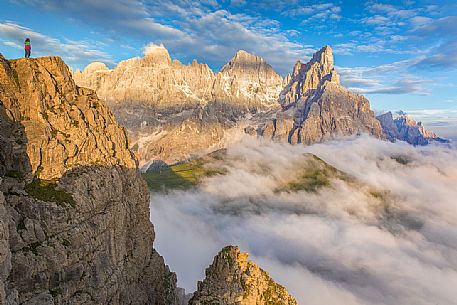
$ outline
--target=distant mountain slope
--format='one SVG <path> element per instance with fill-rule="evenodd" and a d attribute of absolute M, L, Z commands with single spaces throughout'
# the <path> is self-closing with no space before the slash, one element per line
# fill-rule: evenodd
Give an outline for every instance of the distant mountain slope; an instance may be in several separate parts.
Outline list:
<path fill-rule="evenodd" d="M 172 61 L 165 47 L 156 47 L 149 51 L 144 58 L 133 58 L 120 63 L 115 69 L 109 70 L 103 63 L 93 63 L 86 67 L 83 72 L 75 72 L 74 77 L 78 85 L 94 89 L 101 98 L 105 99 L 121 124 L 128 128 L 130 142 L 142 165 L 151 159 L 161 159 L 171 163 L 189 158 L 193 155 L 222 147 L 221 142 L 231 128 L 235 128 L 240 119 L 253 113 L 279 108 L 277 97 L 282 87 L 282 79 L 265 60 L 241 50 L 218 73 L 214 73 L 206 64 L 199 64 L 195 61 L 190 65 L 184 65 L 176 60 Z"/>
<path fill-rule="evenodd" d="M 389 140 L 393 142 L 397 140 L 401 140 L 413 145 L 426 145 L 434 141 L 444 143 L 448 142 L 448 140 L 438 137 L 434 132 L 426 130 L 421 122 L 417 122 L 409 116 L 403 113 L 394 118 L 392 112 L 387 112 L 387 113 L 377 116 L 377 118 L 380 122 L 384 132 Z"/>
<path fill-rule="evenodd" d="M 264 117 L 259 117 L 259 125 L 250 131 L 256 134 L 291 143 L 304 143 L 309 144 L 340 136 L 367 133 L 379 138 L 383 138 L 381 127 L 370 108 L 369 101 L 361 95 L 353 93 L 341 86 L 339 76 L 334 67 L 334 61 L 332 51 L 329 46 L 325 46 L 313 56 L 311 60 L 305 64 L 297 62 L 289 82 L 280 94 L 279 99 L 282 109 Z"/>

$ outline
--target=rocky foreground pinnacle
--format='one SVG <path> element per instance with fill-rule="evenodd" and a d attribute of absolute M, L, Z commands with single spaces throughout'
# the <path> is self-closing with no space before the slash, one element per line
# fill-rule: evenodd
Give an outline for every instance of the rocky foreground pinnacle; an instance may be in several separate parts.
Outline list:
<path fill-rule="evenodd" d="M 274 282 L 267 272 L 263 270 L 251 261 L 247 261 L 248 254 L 240 252 L 239 248 L 235 246 L 227 246 L 215 256 L 213 263 L 206 271 L 206 277 L 203 281 L 198 283 L 198 288 L 189 302 L 189 305 L 202 305 L 207 304 L 230 305 L 246 305 L 269 304 L 296 305 L 296 300 L 291 296 L 284 287 Z"/>

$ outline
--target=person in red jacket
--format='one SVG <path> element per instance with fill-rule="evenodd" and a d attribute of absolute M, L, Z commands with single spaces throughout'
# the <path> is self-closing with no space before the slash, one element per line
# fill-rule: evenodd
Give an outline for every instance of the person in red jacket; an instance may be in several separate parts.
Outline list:
<path fill-rule="evenodd" d="M 31 52 L 31 46 L 30 39 L 28 38 L 26 38 L 25 43 L 25 58 L 30 58 Z"/>

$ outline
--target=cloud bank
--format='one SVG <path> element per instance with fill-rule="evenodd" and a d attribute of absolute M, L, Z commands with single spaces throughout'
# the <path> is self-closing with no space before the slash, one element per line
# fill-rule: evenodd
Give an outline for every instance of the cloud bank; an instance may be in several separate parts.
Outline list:
<path fill-rule="evenodd" d="M 423 304 L 455 304 L 457 281 L 457 188 L 457 149 L 445 147 L 426 147 L 416 148 L 400 143 L 393 144 L 364 137 L 306 147 L 277 144 L 251 138 L 245 138 L 228 149 L 227 175 L 208 178 L 197 190 L 172 192 L 167 194 L 153 194 L 151 198 L 151 218 L 157 234 L 156 247 L 173 270 L 177 272 L 179 284 L 189 291 L 195 290 L 196 281 L 204 278 L 204 270 L 211 262 L 214 255 L 226 244 L 236 244 L 251 254 L 251 258 L 263 268 L 269 271 L 274 279 L 288 288 L 301 304 L 313 305 L 390 304 L 414 305 Z M 315 154 L 336 168 L 349 174 L 351 178 L 332 180 L 331 184 L 315 193 L 302 191 L 292 192 L 274 192 L 277 188 L 301 173 L 307 152 Z"/>

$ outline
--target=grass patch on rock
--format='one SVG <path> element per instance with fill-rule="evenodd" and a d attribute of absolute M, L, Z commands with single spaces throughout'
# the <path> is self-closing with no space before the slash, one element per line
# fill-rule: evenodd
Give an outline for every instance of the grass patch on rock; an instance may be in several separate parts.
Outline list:
<path fill-rule="evenodd" d="M 28 194 L 33 197 L 40 200 L 47 202 L 53 202 L 60 206 L 68 206 L 74 207 L 76 204 L 71 194 L 63 190 L 57 188 L 57 180 L 52 180 L 34 179 L 30 184 L 26 185 L 25 189 Z"/>
<path fill-rule="evenodd" d="M 19 181 L 23 181 L 24 179 L 24 175 L 20 172 L 16 170 L 10 170 L 6 172 L 5 176 L 8 177 L 13 178 Z"/>

